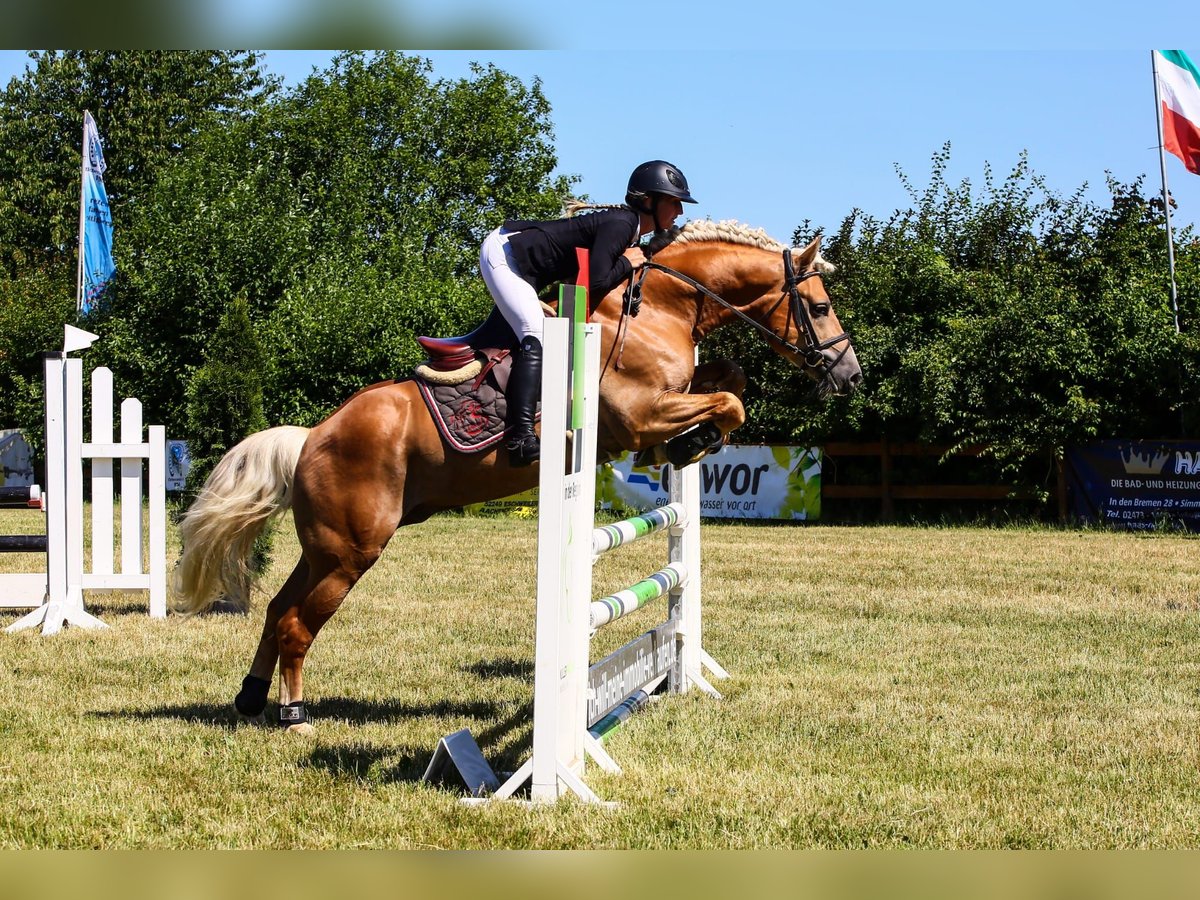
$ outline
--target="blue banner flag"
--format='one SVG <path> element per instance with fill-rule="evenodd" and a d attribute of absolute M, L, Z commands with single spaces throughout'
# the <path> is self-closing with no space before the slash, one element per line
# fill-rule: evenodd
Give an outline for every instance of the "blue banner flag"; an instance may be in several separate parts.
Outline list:
<path fill-rule="evenodd" d="M 116 270 L 112 255 L 112 219 L 103 177 L 106 166 L 96 124 L 90 112 L 84 112 L 84 128 L 81 203 L 80 264 L 80 284 L 79 310 L 86 314 L 100 295 Z"/>

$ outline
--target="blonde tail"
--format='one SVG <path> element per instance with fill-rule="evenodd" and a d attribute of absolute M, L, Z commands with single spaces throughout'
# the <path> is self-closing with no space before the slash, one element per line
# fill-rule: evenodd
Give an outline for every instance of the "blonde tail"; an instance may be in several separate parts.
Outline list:
<path fill-rule="evenodd" d="M 227 453 L 215 467 L 193 504 L 182 518 L 180 528 L 183 550 L 175 572 L 172 605 L 177 612 L 188 616 L 208 609 L 219 599 L 226 598 L 244 610 L 248 608 L 249 594 L 254 578 L 250 568 L 250 556 L 254 542 L 270 519 L 291 507 L 293 483 L 297 462 L 309 429 L 283 425 L 250 435 Z"/>

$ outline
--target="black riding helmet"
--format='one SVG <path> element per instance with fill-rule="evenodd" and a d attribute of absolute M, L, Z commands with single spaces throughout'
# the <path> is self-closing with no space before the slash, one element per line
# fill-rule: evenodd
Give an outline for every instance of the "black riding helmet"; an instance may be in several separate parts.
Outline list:
<path fill-rule="evenodd" d="M 627 189 L 627 198 L 641 199 L 651 194 L 659 194 L 676 198 L 685 203 L 698 203 L 690 194 L 686 178 L 677 166 L 662 160 L 652 160 L 639 165 L 630 176 Z"/>

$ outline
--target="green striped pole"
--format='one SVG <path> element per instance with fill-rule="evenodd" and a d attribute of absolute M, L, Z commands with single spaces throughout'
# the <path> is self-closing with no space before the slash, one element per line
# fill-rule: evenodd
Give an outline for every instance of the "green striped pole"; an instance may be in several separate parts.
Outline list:
<path fill-rule="evenodd" d="M 682 503 L 673 503 L 613 524 L 595 527 L 593 531 L 593 554 L 597 557 L 613 549 L 657 531 L 674 526 L 686 520 L 686 510 Z"/>
<path fill-rule="evenodd" d="M 672 563 L 629 587 L 600 599 L 592 601 L 589 608 L 590 627 L 595 630 L 640 608 L 647 603 L 664 595 L 686 583 L 687 579 L 687 569 L 680 563 Z"/>

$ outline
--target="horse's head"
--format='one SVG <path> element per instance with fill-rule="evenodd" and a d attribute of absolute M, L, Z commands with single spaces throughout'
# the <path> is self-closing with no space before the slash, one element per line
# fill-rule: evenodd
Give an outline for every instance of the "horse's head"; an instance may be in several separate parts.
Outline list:
<path fill-rule="evenodd" d="M 782 342 L 774 347 L 779 353 L 801 368 L 817 382 L 817 393 L 823 397 L 831 394 L 845 395 L 854 391 L 862 381 L 862 372 L 849 337 L 842 328 L 821 277 L 835 268 L 819 255 L 821 237 L 817 237 L 805 247 L 783 250 L 781 294 L 786 301 L 775 304 L 769 313 L 767 326 Z"/>
<path fill-rule="evenodd" d="M 850 394 L 861 383 L 862 373 L 854 350 L 835 313 L 821 277 L 835 268 L 821 257 L 819 237 L 803 248 L 787 248 L 761 231 L 733 222 L 704 221 L 690 223 L 656 239 L 650 245 L 655 255 L 650 267 L 665 268 L 682 288 L 676 302 L 688 303 L 699 295 L 694 341 L 716 328 L 741 320 L 761 332 L 775 351 L 815 379 L 818 396 Z M 686 287 L 698 292 L 689 294 Z"/>

